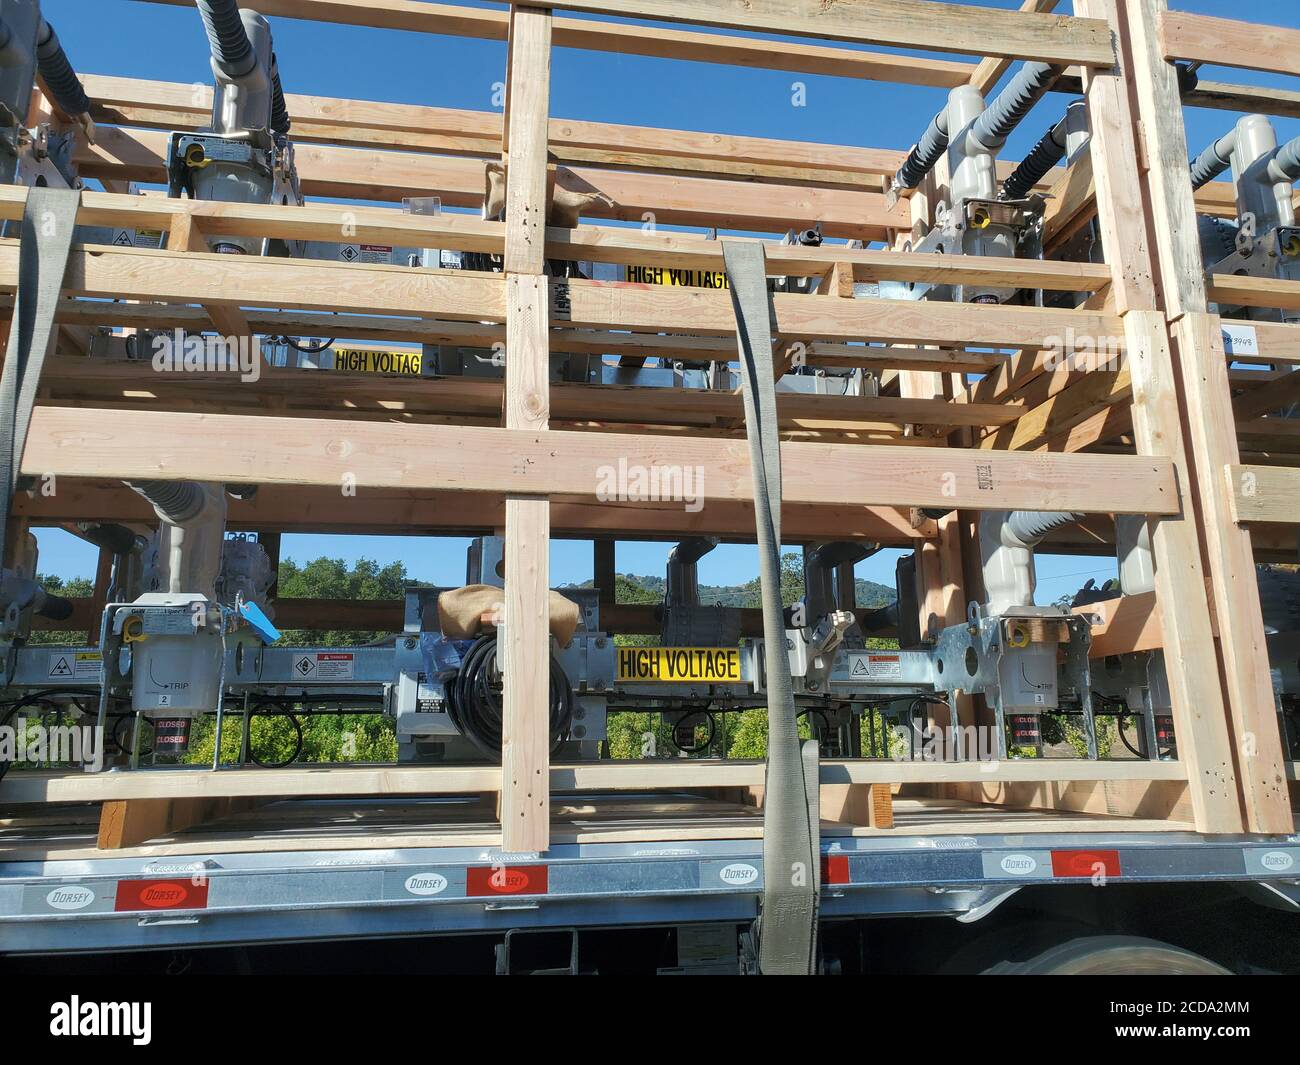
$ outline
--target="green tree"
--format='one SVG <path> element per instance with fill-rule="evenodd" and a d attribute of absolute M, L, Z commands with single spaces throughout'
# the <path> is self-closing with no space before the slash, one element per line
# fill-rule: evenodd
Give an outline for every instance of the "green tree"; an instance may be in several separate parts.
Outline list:
<path fill-rule="evenodd" d="M 282 599 L 302 598 L 341 601 L 402 599 L 410 580 L 401 561 L 381 567 L 373 560 L 359 559 L 350 569 L 343 559 L 321 557 L 301 566 L 291 559 L 281 561 L 278 576 L 278 597 Z M 283 631 L 279 646 L 347 646 L 367 643 L 391 634 L 372 631 L 345 630 L 295 629 Z"/>
<path fill-rule="evenodd" d="M 93 580 L 83 577 L 77 577 L 65 579 L 52 575 L 38 573 L 36 580 L 44 588 L 47 593 L 71 599 L 87 599 L 93 596 L 94 590 Z M 49 630 L 33 628 L 27 642 L 34 645 L 64 645 L 83 644 L 89 641 L 89 633 L 85 630 Z M 91 623 L 97 625 L 100 619 L 94 618 Z"/>

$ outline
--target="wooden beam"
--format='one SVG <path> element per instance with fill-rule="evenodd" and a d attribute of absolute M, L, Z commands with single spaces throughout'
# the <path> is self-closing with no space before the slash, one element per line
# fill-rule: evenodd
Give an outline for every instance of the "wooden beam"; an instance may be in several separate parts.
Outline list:
<path fill-rule="evenodd" d="M 1153 210 L 1155 240 L 1166 310 L 1173 323 L 1180 392 L 1199 503 L 1201 525 L 1218 618 L 1232 620 L 1221 626 L 1219 634 L 1239 778 L 1248 829 L 1258 832 L 1290 832 L 1294 826 L 1285 779 L 1283 746 L 1275 707 L 1249 533 L 1234 524 L 1224 467 L 1238 462 L 1239 456 L 1219 319 L 1208 314 L 1200 243 L 1195 239 L 1196 212 L 1186 171 L 1188 152 L 1179 99 L 1176 70 L 1161 55 L 1158 28 L 1168 8 L 1164 0 L 1135 0 L 1125 6 L 1117 25 L 1120 41 L 1132 56 L 1139 133 L 1150 165 L 1145 177 Z M 1232 53 L 1232 41 L 1222 41 L 1215 62 Z M 1268 41 L 1255 37 L 1259 47 L 1269 48 Z"/>
<path fill-rule="evenodd" d="M 1090 150 L 1098 191 L 1098 218 L 1109 264 L 1114 272 L 1116 304 L 1125 309 L 1124 327 L 1128 335 L 1127 367 L 1132 379 L 1134 441 L 1139 454 L 1171 460 L 1178 472 L 1179 513 L 1153 523 L 1152 536 L 1157 598 L 1161 605 L 1167 669 L 1177 730 L 1183 741 L 1180 754 L 1187 762 L 1195 822 L 1199 832 L 1228 833 L 1242 830 L 1243 817 L 1226 706 L 1212 632 L 1205 609 L 1201 546 L 1190 474 L 1192 463 L 1189 446 L 1183 439 L 1175 369 L 1164 316 L 1156 309 L 1155 252 L 1140 190 L 1132 176 L 1138 172 L 1137 119 L 1126 88 L 1135 66 L 1131 55 L 1122 49 L 1118 66 L 1108 71 L 1084 71 L 1085 94 L 1094 124 Z M 1122 17 L 1117 0 L 1076 0 L 1076 9 L 1116 24 Z"/>
<path fill-rule="evenodd" d="M 506 430 L 533 434 L 545 446 L 550 415 L 549 289 L 544 272 L 547 198 L 547 148 L 552 38 L 551 11 L 514 5 L 510 11 L 504 153 L 506 165 L 505 250 L 506 318 L 504 420 Z M 505 852 L 545 852 L 549 847 L 550 817 L 549 773 L 550 696 L 551 645 L 549 607 L 550 502 L 545 496 L 508 494 L 505 501 L 505 620 L 503 670 L 501 819 Z"/>
<path fill-rule="evenodd" d="M 1110 65 L 1114 60 L 1108 27 L 1098 21 L 954 4 L 911 0 L 859 0 L 851 5 L 827 4 L 819 0 L 717 0 L 705 9 L 690 0 L 565 0 L 569 9 L 646 19 L 679 22 L 905 48 L 934 49 L 938 33 L 944 51 L 981 56 L 990 55 L 1067 64 Z"/>
<path fill-rule="evenodd" d="M 1280 466 L 1246 465 L 1233 463 L 1225 468 L 1225 482 L 1228 487 L 1233 520 L 1238 523 L 1255 522 L 1278 522 L 1292 524 L 1300 523 L 1300 469 Z"/>
<path fill-rule="evenodd" d="M 217 773 L 170 770 L 151 772 L 92 773 L 57 771 L 19 771 L 5 778 L 6 803 L 85 802 L 137 799 L 257 796 L 437 795 L 498 792 L 502 776 L 497 766 L 444 766 L 316 767 L 232 770 Z M 851 760 L 822 760 L 820 775 L 822 784 L 939 783 L 994 781 L 1136 781 L 1188 779 L 1182 762 L 1134 760 L 1096 761 L 1080 759 L 1005 759 L 996 763 Z M 764 783 L 765 765 L 762 761 L 675 759 L 655 762 L 609 761 L 551 766 L 550 790 L 637 790 L 757 786 Z"/>
<path fill-rule="evenodd" d="M 201 302 L 234 306 L 267 305 L 325 311 L 346 307 L 350 313 L 428 315 L 476 322 L 505 320 L 504 280 L 498 274 L 171 252 L 148 249 L 77 248 L 71 253 L 63 291 L 70 295 L 182 303 Z M 903 302 L 877 299 L 829 300 L 780 293 L 772 298 L 779 334 L 836 340 L 953 346 L 1040 347 L 1051 337 L 1058 341 L 1069 334 L 1121 338 L 1118 319 L 1109 314 L 1039 308 Z M 641 287 L 594 281 L 552 279 L 552 303 L 565 305 L 554 321 L 569 329 L 604 329 L 725 334 L 732 313 L 726 292 L 665 286 Z M 16 240 L 0 240 L 0 289 L 13 291 L 17 282 L 18 252 Z"/>
<path fill-rule="evenodd" d="M 404 535 L 481 535 L 504 526 L 504 497 L 499 494 L 397 489 L 366 489 L 361 496 L 365 506 L 340 508 L 337 483 L 328 486 L 280 484 L 274 492 L 260 492 L 251 500 L 229 499 L 229 526 L 233 529 Z M 716 535 L 732 543 L 753 541 L 752 510 L 747 502 L 715 500 L 691 513 L 680 502 L 626 501 L 599 502 L 562 495 L 552 497 L 553 535 L 582 538 L 601 533 L 624 539 L 674 540 L 684 535 Z M 37 526 L 89 519 L 144 525 L 156 519 L 150 507 L 137 494 L 115 481 L 92 482 L 64 477 L 55 496 L 18 494 L 14 512 Z M 823 539 L 828 524 L 835 526 L 837 538 L 898 545 L 933 533 L 933 522 L 913 530 L 906 510 L 897 507 L 788 505 L 783 516 L 783 533 L 791 544 Z"/>
<path fill-rule="evenodd" d="M 659 499 L 665 493 L 686 489 L 685 470 L 705 479 L 695 484 L 701 499 L 749 501 L 752 495 L 745 442 L 692 437 L 668 438 L 617 433 L 536 432 L 502 428 L 331 421 L 306 432 L 302 420 L 281 417 L 37 407 L 21 472 L 34 476 L 187 479 L 241 483 L 338 485 L 349 482 L 360 488 L 406 488 L 591 498 L 617 491 L 619 474 L 638 466 L 669 479 L 655 490 L 628 480 L 627 492 Z M 1121 455 L 1033 454 L 873 445 L 848 449 L 836 444 L 783 443 L 786 503 L 951 507 L 967 509 L 1042 509 L 1108 513 L 1171 514 L 1179 505 L 1169 460 Z M 418 461 L 419 455 L 438 455 L 437 464 Z M 170 442 L 164 453 L 155 446 L 160 439 Z"/>
<path fill-rule="evenodd" d="M 1199 81 L 1197 88 L 1183 98 L 1183 105 L 1224 110 L 1246 114 L 1259 113 L 1291 118 L 1300 118 L 1300 91 L 1269 86 L 1255 86 L 1203 81 Z"/>
<path fill-rule="evenodd" d="M 1300 53 L 1300 29 L 1259 24 L 1163 8 L 1159 11 L 1157 48 L 1165 60 L 1186 60 L 1208 64 L 1292 75 L 1297 73 L 1297 57 Z"/>
<path fill-rule="evenodd" d="M 820 223 L 826 237 L 880 241 L 902 216 L 879 192 L 633 172 L 585 167 L 557 167 L 556 182 L 562 186 L 601 193 L 609 202 L 594 202 L 583 211 L 586 216 L 640 222 L 651 212 L 660 224 L 689 225 L 781 234 Z M 484 191 L 483 160 L 405 152 L 364 150 L 319 144 L 299 144 L 294 154 L 302 191 L 308 197 L 395 202 L 410 196 L 439 195 L 445 207 L 480 209 Z M 166 183 L 166 133 L 104 126 L 94 145 L 79 144 L 74 159 L 84 177 Z"/>
<path fill-rule="evenodd" d="M 952 88 L 968 80 L 975 64 L 784 42 L 774 48 L 771 41 L 580 19 L 555 19 L 552 42 L 559 47 L 733 65 L 747 67 Z M 507 34 L 507 12 L 404 0 L 259 0 L 259 11 L 269 16 L 505 41 Z M 145 0 L 176 6 L 190 6 L 190 0 Z"/>
<path fill-rule="evenodd" d="M 1100 658 L 1162 648 L 1164 643 L 1161 615 L 1155 592 L 1146 592 L 1116 598 L 1073 608 L 1074 613 L 1091 618 L 1091 635 L 1090 658 Z"/>
<path fill-rule="evenodd" d="M 987 57 L 981 60 L 971 77 L 970 82 L 981 94 L 986 96 L 995 87 L 1012 64 L 1012 59 L 1000 57 Z M 1023 0 L 1019 9 L 1024 12 L 1051 13 L 1058 5 L 1060 0 Z"/>
<path fill-rule="evenodd" d="M 251 809 L 256 803 L 255 799 L 231 797 L 191 797 L 193 798 L 109 800 L 102 805 L 96 846 L 103 851 L 134 847 L 159 837 L 175 835 L 195 825 Z"/>

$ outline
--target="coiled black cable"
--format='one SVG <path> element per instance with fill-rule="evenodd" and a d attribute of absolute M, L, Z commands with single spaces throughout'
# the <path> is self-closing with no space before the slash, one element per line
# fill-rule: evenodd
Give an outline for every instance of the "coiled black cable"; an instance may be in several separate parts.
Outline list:
<path fill-rule="evenodd" d="M 262 705 L 253 709 L 250 720 L 250 735 L 247 753 L 248 759 L 259 767 L 276 769 L 285 767 L 296 761 L 301 754 L 304 744 L 304 736 L 303 725 L 296 715 L 289 711 L 274 705 Z M 296 735 L 295 747 L 289 756 L 281 760 L 264 760 L 255 753 L 251 736 L 251 720 L 260 717 L 282 717 L 287 718 Z"/>
<path fill-rule="evenodd" d="M 468 739 L 488 758 L 499 761 L 501 755 L 503 720 L 501 681 L 502 672 L 498 663 L 498 642 L 495 634 L 480 636 L 463 657 L 458 670 L 444 674 L 449 715 L 460 733 Z M 572 719 L 572 694 L 569 680 L 556 660 L 552 656 L 549 686 L 549 725 L 552 752 L 567 737 Z"/>

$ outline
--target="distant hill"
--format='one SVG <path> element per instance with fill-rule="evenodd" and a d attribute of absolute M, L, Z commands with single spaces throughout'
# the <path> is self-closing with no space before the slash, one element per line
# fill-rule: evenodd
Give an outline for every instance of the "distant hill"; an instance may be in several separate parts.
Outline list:
<path fill-rule="evenodd" d="M 730 607 L 760 607 L 758 578 L 744 584 L 716 586 L 700 584 L 700 601 L 707 605 L 720 605 Z M 661 602 L 665 594 L 666 577 L 658 575 L 642 575 L 617 573 L 618 597 L 619 602 Z M 856 581 L 856 606 L 861 607 L 883 606 L 893 602 L 896 598 L 895 589 L 859 577 Z M 593 580 L 569 587 L 593 587 Z M 803 593 L 800 580 L 796 593 L 796 599 Z M 787 595 L 782 597 L 791 602 Z"/>

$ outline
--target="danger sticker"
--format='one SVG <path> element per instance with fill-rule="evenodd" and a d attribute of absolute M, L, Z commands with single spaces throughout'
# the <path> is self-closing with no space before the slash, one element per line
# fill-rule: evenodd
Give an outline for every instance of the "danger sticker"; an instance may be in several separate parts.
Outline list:
<path fill-rule="evenodd" d="M 420 376 L 423 360 L 421 352 L 405 350 L 377 350 L 353 348 L 334 348 L 333 370 L 341 372 L 388 375 Z"/>
<path fill-rule="evenodd" d="M 900 678 L 902 673 L 901 655 L 895 654 L 851 653 L 850 658 L 849 674 L 851 678 L 866 679 L 889 678 Z"/>
<path fill-rule="evenodd" d="M 392 260 L 393 247 L 388 246 L 369 244 L 341 244 L 339 252 L 340 260 L 350 263 L 379 264 L 390 264 Z"/>
<path fill-rule="evenodd" d="M 98 680 L 101 670 L 101 655 L 97 652 L 55 652 L 50 655 L 48 662 L 47 676 L 52 679 L 75 680 Z"/>
<path fill-rule="evenodd" d="M 304 680 L 335 680 L 352 679 L 354 675 L 354 657 L 352 653 L 330 652 L 318 652 L 295 655 L 293 662 L 294 675 Z"/>
<path fill-rule="evenodd" d="M 683 682 L 737 682 L 742 679 L 739 648 L 707 648 L 627 647 L 618 649 L 618 681 L 632 681 L 678 683 Z"/>

